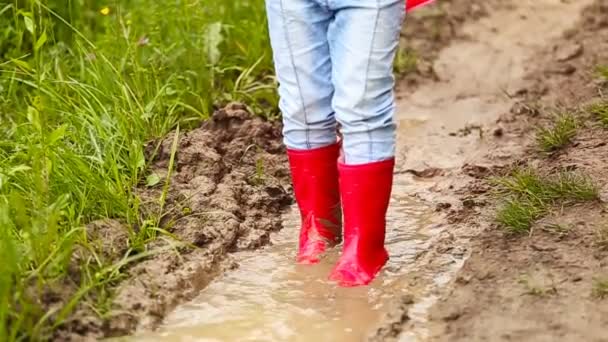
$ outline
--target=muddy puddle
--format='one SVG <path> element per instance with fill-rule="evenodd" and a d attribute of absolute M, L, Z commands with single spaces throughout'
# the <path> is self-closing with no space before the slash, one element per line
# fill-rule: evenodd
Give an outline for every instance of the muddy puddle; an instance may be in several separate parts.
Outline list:
<path fill-rule="evenodd" d="M 272 244 L 259 250 L 240 252 L 233 256 L 239 267 L 225 273 L 210 284 L 193 300 L 180 306 L 168 315 L 156 332 L 139 334 L 124 340 L 132 342 L 173 341 L 362 341 L 371 335 L 381 339 L 399 336 L 399 341 L 423 341 L 430 335 L 425 323 L 428 309 L 438 296 L 438 289 L 451 280 L 467 258 L 467 237 L 450 241 L 450 248 L 431 254 L 426 252 L 441 241 L 453 226 L 438 206 L 452 200 L 438 183 L 443 182 L 443 189 L 452 188 L 458 180 L 452 176 L 468 162 L 484 152 L 487 141 L 502 134 L 495 125 L 496 119 L 510 108 L 513 102 L 509 95 L 519 92 L 518 81 L 526 74 L 528 61 L 550 38 L 558 36 L 578 19 L 576 15 L 591 1 L 533 0 L 513 2 L 494 11 L 486 18 L 468 24 L 462 29 L 469 38 L 454 43 L 441 52 L 435 64 L 435 71 L 441 81 L 423 84 L 413 92 L 401 88 L 398 93 L 399 159 L 394 189 L 388 216 L 387 247 L 392 258 L 380 277 L 368 288 L 340 289 L 325 279 L 338 256 L 338 249 L 334 250 L 316 267 L 294 265 L 299 223 L 295 208 L 284 214 L 284 228 L 271 236 Z M 387 322 L 385 314 L 394 308 L 395 303 L 409 297 L 414 298 L 408 302 L 401 318 L 408 321 L 407 329 L 402 333 L 403 321 Z M 378 335 L 379 327 L 386 332 Z"/>
<path fill-rule="evenodd" d="M 345 341 L 363 340 L 380 319 L 384 308 L 392 300 L 413 290 L 402 287 L 403 280 L 415 265 L 416 254 L 428 247 L 429 239 L 437 228 L 436 216 L 433 209 L 416 199 L 406 195 L 409 181 L 398 176 L 395 186 L 395 192 L 391 204 L 387 247 L 391 255 L 391 259 L 382 275 L 368 288 L 347 289 L 339 288 L 327 281 L 327 277 L 338 256 L 338 249 L 333 250 L 318 266 L 295 265 L 293 261 L 297 243 L 299 217 L 295 208 L 284 215 L 285 228 L 272 236 L 272 245 L 261 250 L 235 254 L 239 267 L 219 278 L 191 302 L 180 307 L 167 317 L 157 333 L 133 337 L 130 341 L 304 341 L 318 340 Z"/>

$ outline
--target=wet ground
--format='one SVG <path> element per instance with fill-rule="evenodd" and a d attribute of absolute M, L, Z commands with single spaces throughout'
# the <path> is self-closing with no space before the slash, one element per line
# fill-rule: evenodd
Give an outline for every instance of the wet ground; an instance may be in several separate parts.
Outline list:
<path fill-rule="evenodd" d="M 413 92 L 407 87 L 400 87 L 398 95 L 399 149 L 395 185 L 388 217 L 387 245 L 391 259 L 385 270 L 369 288 L 340 289 L 325 280 L 338 255 L 335 249 L 318 267 L 298 266 L 293 263 L 297 240 L 298 218 L 294 208 L 283 215 L 283 229 L 270 235 L 270 245 L 261 249 L 241 251 L 232 255 L 238 268 L 226 271 L 207 286 L 192 300 L 176 308 L 163 321 L 157 331 L 138 333 L 127 341 L 346 341 L 376 340 L 425 341 L 433 335 L 428 320 L 428 310 L 442 294 L 445 286 L 453 280 L 471 252 L 468 241 L 479 233 L 480 227 L 453 216 L 471 207 L 453 190 L 462 188 L 474 174 L 462 174 L 500 141 L 505 141 L 494 156 L 499 159 L 518 149 L 518 140 L 500 140 L 504 132 L 496 124 L 498 118 L 511 109 L 515 101 L 511 96 L 521 91 L 524 77 L 534 70 L 532 59 L 579 20 L 583 9 L 594 1 L 529 0 L 513 1 L 489 9 L 488 16 L 467 23 L 462 29 L 464 36 L 440 51 L 433 69 L 439 81 L 422 82 Z"/>
<path fill-rule="evenodd" d="M 312 267 L 295 265 L 293 261 L 297 242 L 299 217 L 294 209 L 285 215 L 285 228 L 272 236 L 272 246 L 256 251 L 235 254 L 239 268 L 220 277 L 191 302 L 180 307 L 168 316 L 157 334 L 133 340 L 138 341 L 303 341 L 319 340 L 347 341 L 364 339 L 375 322 L 379 321 L 381 313 L 387 302 L 399 297 L 412 290 L 399 286 L 410 270 L 403 264 L 414 268 L 416 255 L 428 245 L 429 237 L 434 234 L 433 210 L 411 198 L 398 195 L 405 192 L 404 185 L 397 179 L 396 194 L 392 200 L 387 247 L 392 257 L 381 277 L 370 288 L 347 289 L 339 288 L 326 280 L 331 268 L 337 259 L 338 251 L 334 250 L 319 265 Z"/>

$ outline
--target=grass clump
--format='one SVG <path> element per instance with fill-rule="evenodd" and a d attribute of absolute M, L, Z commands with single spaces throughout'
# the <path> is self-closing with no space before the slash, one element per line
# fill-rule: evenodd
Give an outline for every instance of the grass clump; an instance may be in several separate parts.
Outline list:
<path fill-rule="evenodd" d="M 528 233 L 533 223 L 547 213 L 553 205 L 564 203 L 571 203 L 595 200 L 599 197 L 599 190 L 597 186 L 589 177 L 575 172 L 565 171 L 554 174 L 546 175 L 537 170 L 530 168 L 517 169 L 508 176 L 495 178 L 491 181 L 497 188 L 497 193 L 506 198 L 505 202 L 498 212 L 496 218 L 499 224 L 512 233 Z"/>
<path fill-rule="evenodd" d="M 595 235 L 595 245 L 601 249 L 608 250 L 608 227 L 607 225 L 603 225 L 596 230 Z"/>
<path fill-rule="evenodd" d="M 603 277 L 605 278 L 598 278 L 594 279 L 592 290 L 592 295 L 594 298 L 601 299 L 608 297 L 608 278 Z"/>
<path fill-rule="evenodd" d="M 400 45 L 395 58 L 394 67 L 395 72 L 402 75 L 411 73 L 417 70 L 418 64 L 418 58 L 414 50 L 408 47 Z"/>
<path fill-rule="evenodd" d="M 608 101 L 600 101 L 589 106 L 588 109 L 589 113 L 590 113 L 599 120 L 599 121 L 604 127 L 608 128 Z"/>
<path fill-rule="evenodd" d="M 523 233 L 528 232 L 533 222 L 545 214 L 545 208 L 543 204 L 544 203 L 519 199 L 511 199 L 506 202 L 497 215 L 497 221 L 503 226 L 513 233 Z"/>
<path fill-rule="evenodd" d="M 556 116 L 551 124 L 545 127 L 539 128 L 536 134 L 536 138 L 537 144 L 542 151 L 547 152 L 553 152 L 562 148 L 571 143 L 572 139 L 576 136 L 578 128 L 577 120 L 573 114 L 569 113 L 565 113 Z"/>
<path fill-rule="evenodd" d="M 605 81 L 608 81 L 608 65 L 600 65 L 596 67 L 597 75 Z"/>

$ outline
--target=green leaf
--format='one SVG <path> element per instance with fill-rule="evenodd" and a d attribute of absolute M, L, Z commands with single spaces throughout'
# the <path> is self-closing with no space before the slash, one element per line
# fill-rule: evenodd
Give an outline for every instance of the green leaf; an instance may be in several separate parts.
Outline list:
<path fill-rule="evenodd" d="M 37 51 L 38 50 L 44 45 L 47 40 L 47 35 L 45 30 L 39 38 L 35 45 L 34 49 Z"/>
<path fill-rule="evenodd" d="M 34 34 L 34 23 L 30 16 L 25 14 L 24 15 L 24 21 L 26 29 L 32 34 Z"/>
<path fill-rule="evenodd" d="M 31 167 L 30 167 L 26 165 L 19 165 L 12 168 L 8 171 L 8 175 L 12 176 L 19 172 L 23 172 L 31 170 Z"/>
<path fill-rule="evenodd" d="M 30 123 L 31 124 L 39 131 L 41 131 L 40 117 L 37 109 L 31 106 L 28 106 L 27 111 L 27 118 Z"/>
<path fill-rule="evenodd" d="M 67 129 L 67 125 L 65 124 L 63 125 L 62 125 L 56 129 L 49 135 L 48 140 L 48 145 L 52 145 L 59 140 L 61 140 L 65 135 Z"/>
<path fill-rule="evenodd" d="M 165 94 L 169 96 L 171 96 L 177 94 L 177 92 L 174 88 L 170 87 L 167 87 L 165 90 Z"/>
<path fill-rule="evenodd" d="M 153 174 L 148 175 L 146 179 L 146 184 L 148 187 L 152 187 L 156 185 L 160 182 L 161 179 L 159 175 L 155 173 L 151 173 Z"/>
<path fill-rule="evenodd" d="M 15 59 L 11 59 L 11 62 L 15 64 L 23 69 L 24 69 L 27 71 L 31 71 L 32 69 L 32 67 L 26 62 L 22 60 Z"/>

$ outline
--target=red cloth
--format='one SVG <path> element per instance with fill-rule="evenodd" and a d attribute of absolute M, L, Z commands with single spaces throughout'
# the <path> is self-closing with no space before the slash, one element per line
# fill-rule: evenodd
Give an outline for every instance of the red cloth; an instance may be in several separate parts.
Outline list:
<path fill-rule="evenodd" d="M 407 4 L 406 9 L 408 10 L 412 10 L 416 8 L 430 3 L 434 1 L 435 0 L 406 0 Z"/>

